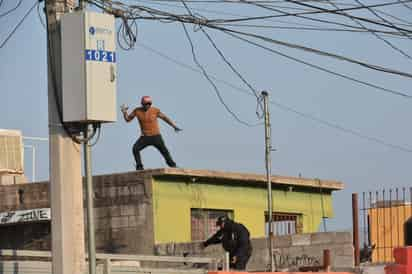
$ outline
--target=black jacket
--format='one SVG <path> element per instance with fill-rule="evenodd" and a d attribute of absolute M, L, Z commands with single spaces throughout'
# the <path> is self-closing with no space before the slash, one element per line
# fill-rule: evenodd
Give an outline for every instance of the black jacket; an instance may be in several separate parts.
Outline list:
<path fill-rule="evenodd" d="M 205 246 L 222 243 L 222 245 L 225 251 L 229 252 L 231 257 L 235 256 L 238 257 L 246 256 L 250 256 L 252 249 L 250 241 L 250 234 L 247 228 L 243 224 L 232 222 L 234 221 L 229 221 L 225 223 L 224 228 L 219 230 L 204 243 Z"/>

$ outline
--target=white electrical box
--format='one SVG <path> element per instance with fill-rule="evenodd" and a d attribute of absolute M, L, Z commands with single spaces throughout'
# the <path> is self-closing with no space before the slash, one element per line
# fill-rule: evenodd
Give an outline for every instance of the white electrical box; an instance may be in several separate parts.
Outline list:
<path fill-rule="evenodd" d="M 113 15 L 91 12 L 81 12 L 66 13 L 61 20 L 62 58 L 62 96 L 63 122 L 78 122 L 82 123 L 101 122 L 116 122 L 117 111 L 116 100 L 116 63 L 115 40 L 115 20 Z"/>

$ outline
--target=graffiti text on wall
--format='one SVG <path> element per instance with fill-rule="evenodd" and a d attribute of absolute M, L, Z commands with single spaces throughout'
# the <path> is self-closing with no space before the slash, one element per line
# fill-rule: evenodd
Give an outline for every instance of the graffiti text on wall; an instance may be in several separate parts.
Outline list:
<path fill-rule="evenodd" d="M 4 212 L 0 213 L 0 225 L 5 224 L 13 224 L 17 223 L 28 222 L 45 221 L 50 220 L 51 213 L 50 212 L 50 208 L 41 208 L 39 209 L 22 210 L 16 211 Z"/>
<path fill-rule="evenodd" d="M 297 256 L 293 256 L 288 254 L 281 254 L 280 252 L 274 251 L 274 261 L 276 266 L 281 268 L 285 267 L 289 268 L 290 267 L 313 266 L 319 266 L 320 264 L 319 259 L 313 256 L 309 256 L 305 254 Z"/>

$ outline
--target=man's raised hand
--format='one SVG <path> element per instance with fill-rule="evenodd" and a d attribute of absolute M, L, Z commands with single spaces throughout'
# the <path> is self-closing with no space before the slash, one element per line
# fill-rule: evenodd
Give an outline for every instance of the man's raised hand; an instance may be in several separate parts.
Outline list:
<path fill-rule="evenodd" d="M 120 107 L 122 113 L 127 112 L 128 108 L 128 106 L 124 104 L 123 103 Z"/>

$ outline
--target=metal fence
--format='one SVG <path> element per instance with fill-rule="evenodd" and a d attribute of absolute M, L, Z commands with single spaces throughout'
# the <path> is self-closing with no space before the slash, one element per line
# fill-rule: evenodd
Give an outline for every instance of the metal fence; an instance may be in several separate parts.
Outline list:
<path fill-rule="evenodd" d="M 408 245 L 412 245 L 412 187 L 392 188 L 376 191 L 364 192 L 358 196 L 359 202 L 359 222 L 360 254 L 360 261 L 363 262 L 369 261 L 375 263 L 386 263 L 394 261 L 393 252 L 394 248 Z"/>
<path fill-rule="evenodd" d="M 195 257 L 163 256 L 143 255 L 100 254 L 97 254 L 96 258 L 98 262 L 96 270 L 98 274 L 138 274 L 142 273 L 163 274 L 205 274 L 210 270 L 217 270 L 217 258 Z M 26 274 L 30 273 L 37 274 L 51 274 L 51 252 L 45 251 L 11 250 L 0 250 L 0 274 Z M 165 263 L 182 264 L 183 268 L 179 266 L 167 268 L 141 267 L 140 262 Z M 8 260 L 1 260 L 2 256 L 4 258 L 8 257 Z M 89 273 L 86 269 L 84 274 Z"/>

